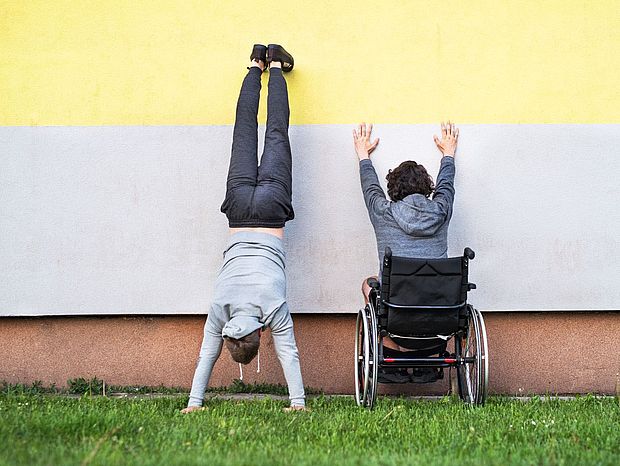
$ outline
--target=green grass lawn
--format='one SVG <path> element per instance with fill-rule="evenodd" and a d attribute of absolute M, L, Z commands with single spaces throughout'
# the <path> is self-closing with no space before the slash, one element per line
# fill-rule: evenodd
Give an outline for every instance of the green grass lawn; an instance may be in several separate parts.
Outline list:
<path fill-rule="evenodd" d="M 562 464 L 573 465 L 596 464 L 620 465 L 620 411 L 617 399 L 585 397 L 570 401 L 532 399 L 528 402 L 492 397 L 485 407 L 471 408 L 452 398 L 436 401 L 416 401 L 380 397 L 373 412 L 356 407 L 352 397 L 320 397 L 309 400 L 310 413 L 283 413 L 285 402 L 277 400 L 243 401 L 211 400 L 206 411 L 184 415 L 178 412 L 186 404 L 187 396 L 140 399 L 120 399 L 101 397 L 71 398 L 60 396 L 0 393 L 0 464 L 203 464 L 208 465 L 303 464 L 307 465 L 422 464 Z"/>

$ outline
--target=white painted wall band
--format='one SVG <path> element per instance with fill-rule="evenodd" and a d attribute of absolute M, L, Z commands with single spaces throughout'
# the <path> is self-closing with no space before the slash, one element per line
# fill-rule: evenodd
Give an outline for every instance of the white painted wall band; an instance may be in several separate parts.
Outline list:
<path fill-rule="evenodd" d="M 227 233 L 226 218 L 218 212 L 224 193 L 232 130 L 230 126 L 172 127 L 0 127 L 0 315 L 145 314 L 206 313 Z M 478 284 L 469 301 L 484 310 L 617 310 L 620 306 L 620 254 L 619 161 L 620 125 L 466 125 L 461 128 L 461 141 L 457 157 L 456 204 L 450 231 L 450 252 L 457 256 L 466 245 L 478 252 L 469 278 Z M 356 161 L 351 142 L 351 125 L 292 126 L 291 137 L 294 154 L 294 202 L 297 218 L 288 224 L 286 239 L 290 305 L 293 312 L 355 312 L 362 304 L 359 290 L 362 277 L 376 272 L 378 262 L 373 234 L 362 200 Z M 382 179 L 388 169 L 409 158 L 425 164 L 434 177 L 440 161 L 432 140 L 436 125 L 378 125 L 374 132 L 382 140 L 373 158 Z"/>

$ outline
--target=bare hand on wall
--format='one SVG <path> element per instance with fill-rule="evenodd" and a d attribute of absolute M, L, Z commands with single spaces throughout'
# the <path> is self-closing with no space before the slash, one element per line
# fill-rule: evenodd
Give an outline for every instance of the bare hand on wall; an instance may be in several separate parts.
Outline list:
<path fill-rule="evenodd" d="M 459 129 L 455 127 L 454 123 L 449 122 L 445 123 L 441 122 L 441 132 L 442 136 L 441 140 L 434 134 L 434 141 L 438 148 L 441 153 L 445 156 L 450 156 L 454 157 L 457 148 L 459 132 Z"/>
<path fill-rule="evenodd" d="M 371 142 L 372 123 L 368 125 L 361 123 L 358 128 L 353 130 L 354 147 L 359 160 L 368 159 L 370 154 L 372 153 L 377 146 L 379 142 L 378 138 Z"/>

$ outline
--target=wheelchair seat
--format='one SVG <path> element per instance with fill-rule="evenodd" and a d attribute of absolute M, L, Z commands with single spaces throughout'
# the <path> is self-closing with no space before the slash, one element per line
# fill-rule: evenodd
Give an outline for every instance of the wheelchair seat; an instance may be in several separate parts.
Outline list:
<path fill-rule="evenodd" d="M 466 294 L 469 288 L 470 283 L 463 283 L 463 277 L 468 275 L 463 269 L 467 263 L 460 257 L 445 259 L 417 259 L 392 257 L 390 262 L 388 255 L 384 262 L 382 278 L 384 293 L 379 307 L 384 309 L 383 315 L 388 318 L 384 322 L 387 334 L 397 345 L 410 349 L 418 349 L 430 355 L 445 351 L 447 340 L 456 332 L 466 304 Z"/>
<path fill-rule="evenodd" d="M 483 404 L 486 398 L 488 382 L 488 365 L 486 331 L 482 314 L 467 302 L 467 293 L 477 287 L 468 281 L 469 261 L 476 256 L 471 249 L 466 248 L 463 256 L 441 259 L 407 258 L 394 256 L 387 247 L 382 264 L 381 282 L 372 282 L 368 305 L 358 313 L 356 336 L 356 399 L 358 404 L 372 408 L 377 394 L 378 372 L 396 368 L 413 368 L 415 373 L 433 372 L 438 374 L 434 381 L 443 378 L 443 367 L 455 368 L 459 394 L 463 400 L 473 404 Z M 387 336 L 407 351 L 399 351 L 383 346 L 383 340 Z M 454 352 L 447 351 L 449 341 L 454 341 Z"/>

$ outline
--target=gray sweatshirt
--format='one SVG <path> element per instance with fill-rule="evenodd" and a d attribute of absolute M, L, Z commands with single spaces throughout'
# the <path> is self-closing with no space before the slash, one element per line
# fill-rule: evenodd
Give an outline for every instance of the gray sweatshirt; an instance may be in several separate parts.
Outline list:
<path fill-rule="evenodd" d="M 293 331 L 293 323 L 286 300 L 285 256 L 281 239 L 269 234 L 254 232 L 240 232 L 231 235 L 227 249 L 224 253 L 224 262 L 216 280 L 213 300 L 204 329 L 204 336 L 192 385 L 188 406 L 201 406 L 213 367 L 221 352 L 224 335 L 234 338 L 240 338 L 259 328 L 270 327 L 275 349 L 288 385 L 291 405 L 305 406 L 305 398 L 298 353 Z"/>
<path fill-rule="evenodd" d="M 394 255 L 403 257 L 436 258 L 447 257 L 447 237 L 449 222 L 451 218 L 455 191 L 454 186 L 455 166 L 453 157 L 443 157 L 437 178 L 435 191 L 431 200 L 420 194 L 412 194 L 396 202 L 388 200 L 381 186 L 372 162 L 368 159 L 360 160 L 360 176 L 364 198 L 376 236 L 379 260 L 381 264 L 387 245 L 391 248 Z"/>

